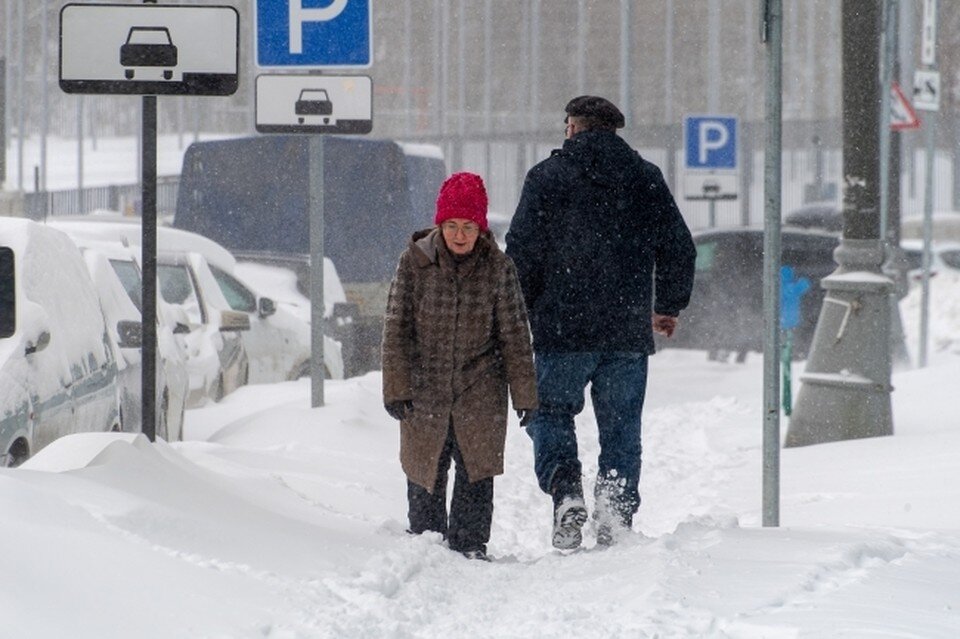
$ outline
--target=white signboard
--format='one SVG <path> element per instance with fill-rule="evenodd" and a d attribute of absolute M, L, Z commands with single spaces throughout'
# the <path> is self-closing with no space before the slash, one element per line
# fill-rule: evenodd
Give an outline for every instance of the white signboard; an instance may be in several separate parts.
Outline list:
<path fill-rule="evenodd" d="M 372 131 L 372 80 L 366 76 L 335 76 L 296 74 L 263 74 L 256 78 L 256 130 L 262 133 L 332 133 L 363 134 Z"/>
<path fill-rule="evenodd" d="M 937 10 L 937 0 L 924 0 L 923 13 L 923 21 L 921 37 L 921 62 L 926 65 L 931 65 L 935 64 L 936 54 Z"/>
<path fill-rule="evenodd" d="M 685 117 L 684 124 L 685 170 L 683 182 L 685 198 L 691 200 L 719 200 L 736 199 L 738 192 L 738 119 L 728 115 L 699 115 Z"/>
<path fill-rule="evenodd" d="M 930 111 L 938 111 L 940 98 L 940 74 L 936 71 L 928 71 L 916 70 L 914 78 L 914 91 L 913 100 L 915 108 Z"/>
<path fill-rule="evenodd" d="M 239 17 L 236 8 L 225 6 L 188 6 L 141 4 L 67 4 L 60 12 L 60 87 L 67 93 L 164 95 L 230 95 L 236 91 L 238 84 Z"/>

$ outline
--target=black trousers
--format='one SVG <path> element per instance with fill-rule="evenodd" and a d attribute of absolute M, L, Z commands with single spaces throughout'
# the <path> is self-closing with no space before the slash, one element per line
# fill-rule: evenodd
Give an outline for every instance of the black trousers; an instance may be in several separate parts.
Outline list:
<path fill-rule="evenodd" d="M 460 552 L 479 550 L 486 552 L 486 546 L 490 536 L 493 507 L 493 477 L 470 483 L 454 433 L 451 426 L 440 458 L 436 482 L 432 492 L 408 480 L 408 495 L 410 532 L 418 534 L 427 531 L 439 532 L 446 538 L 451 549 Z M 455 477 L 453 494 L 448 518 L 446 506 L 446 487 L 451 460 L 455 461 Z"/>

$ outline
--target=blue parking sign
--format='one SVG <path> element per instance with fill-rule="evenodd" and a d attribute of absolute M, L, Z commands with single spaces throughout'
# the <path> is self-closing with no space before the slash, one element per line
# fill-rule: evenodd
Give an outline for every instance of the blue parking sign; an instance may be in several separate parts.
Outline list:
<path fill-rule="evenodd" d="M 257 38 L 257 65 L 263 67 L 369 67 L 371 63 L 372 37 L 370 0 L 256 0 Z"/>
<path fill-rule="evenodd" d="M 686 169 L 727 170 L 737 170 L 737 118 L 722 116 L 692 116 L 685 118 L 685 131 Z"/>

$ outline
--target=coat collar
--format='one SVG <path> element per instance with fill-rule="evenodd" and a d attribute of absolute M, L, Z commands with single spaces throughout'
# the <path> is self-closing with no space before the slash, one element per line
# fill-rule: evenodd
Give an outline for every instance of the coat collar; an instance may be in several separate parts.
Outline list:
<path fill-rule="evenodd" d="M 439 228 L 435 227 L 415 232 L 410 240 L 409 247 L 417 265 L 422 268 L 432 265 L 437 265 L 444 269 L 454 270 L 456 265 L 444 243 Z M 499 248 L 493 240 L 490 231 L 485 231 L 479 236 L 473 252 L 468 259 L 460 263 L 459 272 L 463 275 L 470 275 L 480 258 L 494 252 L 498 252 Z"/>

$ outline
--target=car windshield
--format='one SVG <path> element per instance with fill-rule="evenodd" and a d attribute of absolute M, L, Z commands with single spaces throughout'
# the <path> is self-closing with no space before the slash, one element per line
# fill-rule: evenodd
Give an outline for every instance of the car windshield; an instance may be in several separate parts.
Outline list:
<path fill-rule="evenodd" d="M 235 278 L 216 266 L 210 265 L 210 269 L 214 276 L 230 307 L 234 310 L 250 313 L 256 311 L 257 307 L 256 296 Z"/>
<path fill-rule="evenodd" d="M 943 263 L 951 268 L 960 269 L 960 249 L 952 249 L 948 250 L 945 250 L 940 253 L 940 257 Z"/>
<path fill-rule="evenodd" d="M 130 298 L 138 310 L 142 312 L 142 286 L 140 272 L 135 263 L 131 261 L 116 259 L 111 259 L 110 263 Z"/>
<path fill-rule="evenodd" d="M 168 303 L 182 306 L 191 322 L 202 325 L 203 321 L 199 298 L 194 288 L 193 281 L 186 266 L 178 265 L 158 265 L 157 269 L 161 297 Z"/>
<path fill-rule="evenodd" d="M 171 45 L 169 33 L 166 29 L 144 28 L 134 28 L 129 32 L 128 41 L 131 44 L 144 45 Z"/>
<path fill-rule="evenodd" d="M 696 272 L 707 272 L 712 269 L 716 253 L 717 245 L 716 241 L 700 243 L 696 247 L 697 251 L 695 265 Z"/>

